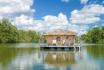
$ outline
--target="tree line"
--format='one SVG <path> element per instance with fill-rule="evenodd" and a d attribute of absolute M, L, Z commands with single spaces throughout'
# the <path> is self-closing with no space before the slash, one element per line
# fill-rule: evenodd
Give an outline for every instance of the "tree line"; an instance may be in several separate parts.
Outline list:
<path fill-rule="evenodd" d="M 83 40 L 87 43 L 91 43 L 100 44 L 104 44 L 104 26 L 100 27 L 97 27 L 93 28 L 87 32 L 87 34 L 82 35 L 81 38 Z"/>
<path fill-rule="evenodd" d="M 13 43 L 26 42 L 39 42 L 40 34 L 39 32 L 28 30 L 30 31 L 19 30 L 13 25 L 11 23 L 8 19 L 1 19 L 0 22 L 0 43 Z"/>
<path fill-rule="evenodd" d="M 18 30 L 16 26 L 12 25 L 10 21 L 7 19 L 1 19 L 0 22 L 0 43 L 13 43 L 28 42 L 37 42 L 35 43 L 39 42 L 40 37 L 40 33 L 36 31 L 32 31 L 30 30 L 26 31 L 22 30 Z M 93 43 L 104 44 L 104 26 L 100 27 L 96 27 L 92 29 L 91 29 L 85 34 L 81 36 L 81 39 L 87 43 Z"/>

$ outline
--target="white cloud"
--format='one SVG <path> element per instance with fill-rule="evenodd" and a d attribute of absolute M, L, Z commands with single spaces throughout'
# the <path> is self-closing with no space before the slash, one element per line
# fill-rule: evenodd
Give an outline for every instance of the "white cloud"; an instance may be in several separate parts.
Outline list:
<path fill-rule="evenodd" d="M 54 29 L 65 29 L 73 31 L 77 33 L 78 33 L 78 36 L 80 32 L 80 35 L 86 33 L 86 32 L 88 28 L 88 27 L 85 26 L 81 27 L 78 25 L 73 24 L 69 23 L 69 22 L 66 15 L 62 13 L 59 13 L 58 16 L 46 15 L 48 16 L 43 17 L 43 21 L 41 22 L 43 25 L 43 29 L 47 31 L 49 31 L 50 29 L 50 31 Z"/>
<path fill-rule="evenodd" d="M 86 6 L 82 9 L 82 13 L 83 11 L 86 15 L 87 12 L 87 14 L 91 14 L 95 16 L 104 14 L 104 6 L 102 5 L 96 4 L 93 4 Z"/>
<path fill-rule="evenodd" d="M 43 17 L 43 24 L 45 28 L 45 30 L 49 30 L 58 29 L 62 28 L 60 29 L 65 29 L 66 27 L 69 23 L 66 15 L 62 13 L 59 13 L 58 16 L 47 15 Z"/>
<path fill-rule="evenodd" d="M 83 31 L 79 32 L 81 28 L 77 25 L 73 25 L 68 22 L 67 16 L 62 13 L 59 13 L 58 16 L 47 15 L 43 17 L 43 20 L 35 20 L 31 17 L 30 17 L 23 15 L 20 16 L 15 18 L 14 25 L 16 25 L 18 28 L 26 30 L 34 30 L 41 31 L 42 32 L 51 30 L 56 29 L 67 29 L 75 32 L 78 33 L 82 34 L 85 33 L 88 28 L 85 26 L 82 27 Z"/>
<path fill-rule="evenodd" d="M 12 20 L 12 24 L 18 27 L 18 28 L 25 29 L 34 29 L 32 27 L 36 26 L 34 24 L 34 20 L 32 16 L 34 15 L 32 15 L 33 13 L 34 11 L 35 13 L 35 9 L 32 9 L 31 7 L 33 4 L 33 0 L 0 0 L 0 19 L 1 19 L 5 17 L 6 18 L 10 18 L 8 19 Z"/>
<path fill-rule="evenodd" d="M 15 18 L 14 22 L 13 20 L 13 25 L 17 26 L 19 29 L 30 30 L 36 30 L 41 31 L 45 28 L 43 22 L 44 21 L 39 20 L 35 20 L 31 17 L 25 15 L 21 15 L 21 16 Z"/>
<path fill-rule="evenodd" d="M 43 16 L 43 20 L 34 20 L 34 19 L 31 15 L 32 14 L 34 9 L 31 8 L 32 4 L 33 4 L 33 0 L 0 0 L 0 18 L 5 17 L 9 17 L 7 18 L 12 19 L 12 24 L 16 26 L 20 29 L 29 30 L 34 30 L 43 31 L 48 29 L 48 27 L 55 28 L 56 28 L 57 24 L 58 25 L 61 25 L 62 28 L 62 25 L 68 24 L 68 21 L 66 15 L 65 15 L 62 13 L 61 13 L 57 16 L 48 15 L 44 17 Z M 60 26 L 57 27 L 58 29 Z M 28 15 L 29 13 L 30 15 Z M 20 15 L 17 15 L 18 14 Z M 15 15 L 17 16 L 14 16 Z"/>
<path fill-rule="evenodd" d="M 77 35 L 81 35 L 87 33 L 87 32 L 89 28 L 87 25 L 81 25 L 81 26 L 73 24 L 74 25 L 70 24 L 68 26 L 68 30 L 72 31 L 77 33 Z"/>
<path fill-rule="evenodd" d="M 35 10 L 30 7 L 33 5 L 33 0 L 0 0 L 0 19 L 5 18 L 10 18 L 8 19 L 12 20 L 13 24 L 16 23 L 14 24 L 18 26 L 21 25 L 19 26 L 26 24 L 24 25 L 28 24 L 32 24 L 33 22 L 32 23 L 33 19 L 34 18 L 31 18 L 32 15 Z"/>
<path fill-rule="evenodd" d="M 24 29 L 29 30 L 33 30 L 42 31 L 46 31 L 54 29 L 63 28 L 64 29 L 68 24 L 69 23 L 67 18 L 66 15 L 62 14 L 64 13 L 59 13 L 58 16 L 47 15 L 43 17 L 43 20 L 35 20 L 31 17 L 24 15 L 22 15 L 18 17 L 16 17 L 13 24 L 17 26 L 18 28 L 22 29 L 26 30 Z"/>
<path fill-rule="evenodd" d="M 95 23 L 99 21 L 100 21 L 100 17 L 99 16 L 103 14 L 104 14 L 104 7 L 101 5 L 95 4 L 90 5 L 86 6 L 79 11 L 77 10 L 72 11 L 71 14 L 71 18 L 70 19 L 71 23 L 84 23 L 82 24 L 86 23 L 85 24 L 91 23 Z"/>
<path fill-rule="evenodd" d="M 23 15 L 20 16 L 15 18 L 14 23 L 16 26 L 28 26 L 28 25 L 32 26 L 34 22 L 34 19 L 30 17 Z"/>
<path fill-rule="evenodd" d="M 58 16 L 47 15 L 44 17 L 43 18 L 44 21 L 50 25 L 64 25 L 68 24 L 68 21 L 67 16 L 62 13 L 59 13 Z"/>
<path fill-rule="evenodd" d="M 29 30 L 33 30 L 44 31 L 54 29 L 60 28 L 64 29 L 68 27 L 69 30 L 70 28 L 70 30 L 78 32 L 79 27 L 76 25 L 71 25 L 68 20 L 66 15 L 62 13 L 60 13 L 56 16 L 51 15 L 47 15 L 43 17 L 43 20 L 35 20 L 32 15 L 34 11 L 35 10 L 30 7 L 33 5 L 33 0 L 0 0 L 0 18 L 4 17 L 8 17 L 8 18 L 12 19 L 12 24 L 16 26 L 20 29 Z M 76 18 L 74 17 L 73 16 L 75 14 L 77 15 L 76 19 L 77 18 L 81 16 L 76 14 L 79 14 L 80 11 L 76 11 L 76 13 L 74 10 L 72 17 L 71 19 L 74 20 L 73 18 Z M 61 0 L 64 2 L 68 2 L 71 0 Z M 96 18 L 91 19 L 94 20 L 96 20 Z"/>
<path fill-rule="evenodd" d="M 71 0 L 60 0 L 63 2 L 67 3 Z"/>
<path fill-rule="evenodd" d="M 3 14 L 9 14 L 16 13 L 25 12 L 23 13 L 28 12 L 32 12 L 33 10 L 32 8 L 31 10 L 32 2 L 33 4 L 32 0 L 0 0 L 0 13 Z"/>
<path fill-rule="evenodd" d="M 80 0 L 81 4 L 85 4 L 90 0 Z"/>

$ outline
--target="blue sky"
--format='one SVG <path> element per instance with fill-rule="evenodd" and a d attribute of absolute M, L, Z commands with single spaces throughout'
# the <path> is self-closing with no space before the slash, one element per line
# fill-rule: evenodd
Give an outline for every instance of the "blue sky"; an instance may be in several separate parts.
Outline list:
<path fill-rule="evenodd" d="M 68 2 L 64 2 L 64 0 L 63 1 L 61 0 L 43 0 L 45 1 L 41 0 L 35 0 L 33 5 L 33 9 L 34 7 L 36 11 L 34 15 L 34 16 L 36 19 L 40 19 L 45 16 L 48 15 L 52 15 L 56 16 L 61 12 L 67 15 L 68 18 L 70 18 L 71 12 L 76 9 L 80 10 L 82 8 L 86 5 L 91 4 L 97 4 L 104 5 L 102 2 L 104 1 L 102 0 L 90 0 L 85 4 L 83 4 L 79 1 L 81 0 L 69 0 Z"/>
<path fill-rule="evenodd" d="M 94 27 L 97 27 L 104 26 L 104 0 L 0 0 L 0 19 L 1 19 L 5 17 L 9 19 L 12 23 L 14 25 L 19 29 L 28 30 L 33 30 L 42 31 L 40 32 L 56 29 L 61 29 L 59 28 L 66 29 L 77 32 L 78 33 L 83 34 L 87 32 L 90 29 Z M 81 33 L 79 31 L 80 29 Z M 81 24 L 82 26 L 79 25 Z"/>
<path fill-rule="evenodd" d="M 80 9 L 84 6 L 80 3 L 80 0 L 71 0 L 68 2 L 64 2 L 60 0 L 43 0 L 45 1 L 41 0 L 35 0 L 34 2 L 34 6 L 36 10 L 35 15 L 36 20 L 37 19 L 41 19 L 43 17 L 47 15 L 52 15 L 56 16 L 61 12 L 67 15 L 67 17 L 70 17 L 71 11 L 73 11 L 75 9 Z"/>
<path fill-rule="evenodd" d="M 72 13 L 74 10 L 78 10 L 78 11 L 82 10 L 85 6 L 89 6 L 93 5 L 96 6 L 95 9 L 96 7 L 98 8 L 99 6 L 100 8 L 100 4 L 103 8 L 104 4 L 104 0 L 43 0 L 45 1 L 41 0 L 35 0 L 34 3 L 33 7 L 34 7 L 36 11 L 35 10 L 34 18 L 38 20 L 44 19 L 42 18 L 45 16 L 50 15 L 54 16 L 58 16 L 59 13 L 64 13 L 62 14 L 66 15 L 68 22 L 69 20 L 69 25 L 71 21 L 70 20 Z M 92 18 L 96 19 L 94 20 L 99 20 L 97 21 L 92 20 L 91 23 L 89 22 L 91 24 L 86 24 L 88 25 L 84 27 L 88 29 L 84 29 L 87 30 L 89 30 L 89 28 L 100 26 L 103 26 L 104 24 L 103 25 L 104 21 L 103 22 L 104 18 L 104 14 L 101 13 L 103 12 L 97 14 L 96 12 L 95 16 L 92 16 Z M 80 19 L 80 21 L 83 20 L 85 19 Z M 97 6 L 95 5 L 99 5 L 98 7 Z M 92 15 L 94 13 L 93 11 Z M 86 21 L 85 21 L 86 23 L 88 22 Z M 95 11 L 97 10 L 92 10 Z"/>

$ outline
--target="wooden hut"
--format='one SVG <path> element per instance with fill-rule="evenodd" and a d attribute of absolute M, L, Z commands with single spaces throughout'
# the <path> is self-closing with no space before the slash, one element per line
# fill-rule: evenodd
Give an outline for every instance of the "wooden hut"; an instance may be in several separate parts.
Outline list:
<path fill-rule="evenodd" d="M 59 29 L 55 29 L 57 30 L 50 31 L 44 34 L 43 35 L 45 41 L 46 39 L 46 42 L 50 45 L 64 46 L 67 46 L 74 45 L 75 41 L 75 39 L 76 33 L 68 30 Z"/>

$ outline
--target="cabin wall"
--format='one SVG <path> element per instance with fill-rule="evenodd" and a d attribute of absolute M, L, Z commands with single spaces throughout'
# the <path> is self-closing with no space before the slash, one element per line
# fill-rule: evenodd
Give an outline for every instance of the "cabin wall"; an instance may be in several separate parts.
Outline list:
<path fill-rule="evenodd" d="M 67 36 L 69 35 L 61 35 L 63 36 L 57 35 L 47 35 L 49 36 L 45 36 L 45 38 L 48 44 L 52 45 L 53 40 L 56 40 L 57 37 L 60 37 L 60 43 L 58 44 L 63 45 L 66 43 L 68 45 L 76 43 L 75 42 L 75 36 L 71 35 Z M 62 42 L 66 41 L 65 42 L 65 43 Z"/>
<path fill-rule="evenodd" d="M 68 36 L 67 40 L 66 38 L 66 43 L 68 43 L 68 45 L 73 45 L 75 42 L 75 36 L 71 35 L 72 36 Z"/>
<path fill-rule="evenodd" d="M 45 36 L 45 38 L 48 44 L 52 44 L 52 41 L 57 38 L 54 36 Z"/>

